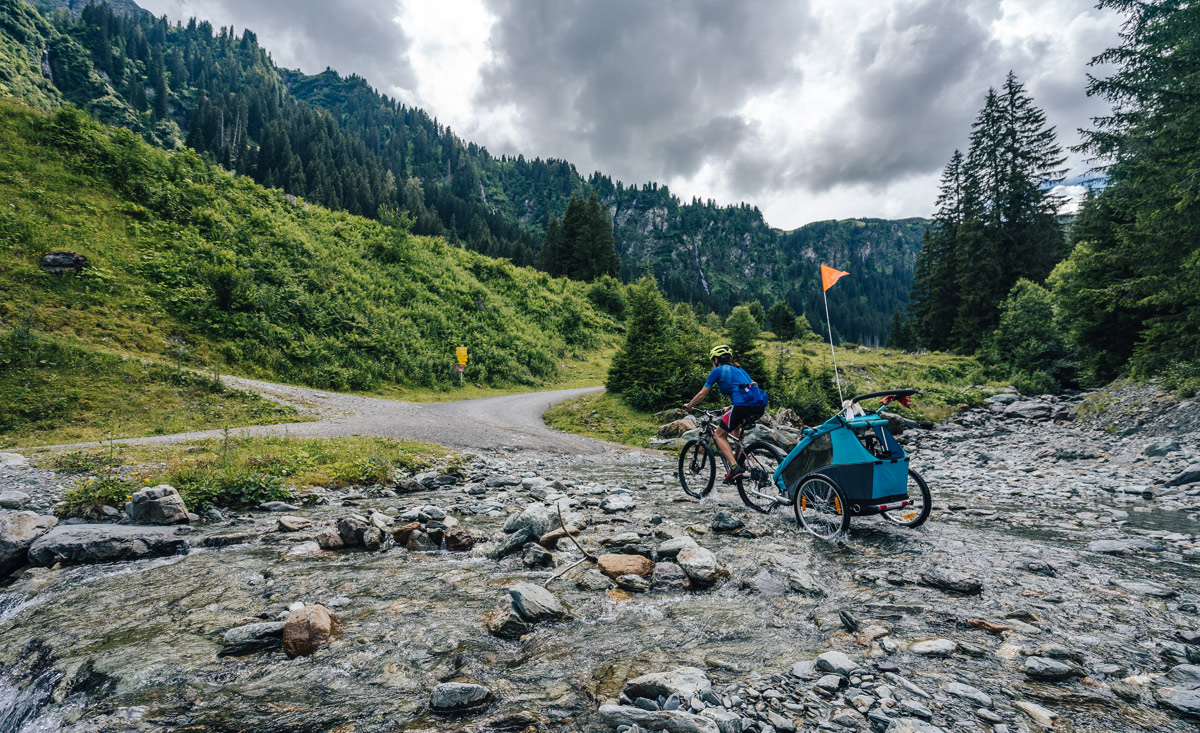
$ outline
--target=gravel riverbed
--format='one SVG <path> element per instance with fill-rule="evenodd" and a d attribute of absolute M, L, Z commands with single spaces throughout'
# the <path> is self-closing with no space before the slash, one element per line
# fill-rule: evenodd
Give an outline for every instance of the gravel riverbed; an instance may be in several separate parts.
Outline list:
<path fill-rule="evenodd" d="M 1071 420 L 1079 399 L 1001 400 L 930 431 L 907 431 L 902 437 L 933 491 L 934 513 L 925 527 L 914 531 L 857 518 L 846 541 L 834 547 L 799 531 L 789 508 L 767 515 L 748 512 L 728 486 L 699 503 L 684 496 L 675 477 L 675 456 L 592 446 L 586 452 L 478 451 L 461 469 L 417 476 L 397 486 L 321 491 L 290 507 L 234 512 L 168 531 L 187 540 L 188 553 L 123 562 L 26 568 L 0 590 L 0 731 L 206 730 L 471 731 L 879 731 L 1195 731 L 1200 709 L 1200 480 L 1182 481 L 1200 460 L 1196 402 L 1141 402 L 1115 426 Z M 27 493 L 26 507 L 45 512 L 70 481 L 39 468 L 0 467 L 0 490 Z M 291 656 L 278 630 L 319 603 L 335 621 L 313 652 Z M 568 539 L 536 541 L 558 525 L 559 505 L 594 564 Z"/>

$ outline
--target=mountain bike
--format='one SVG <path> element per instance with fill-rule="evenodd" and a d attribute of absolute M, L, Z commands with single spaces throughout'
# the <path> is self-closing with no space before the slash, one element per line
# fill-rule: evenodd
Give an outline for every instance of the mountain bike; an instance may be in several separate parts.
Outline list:
<path fill-rule="evenodd" d="M 768 442 L 756 441 L 747 445 L 730 433 L 728 438 L 736 459 L 744 468 L 744 474 L 734 481 L 743 502 L 749 507 L 759 512 L 770 513 L 779 506 L 790 504 L 790 497 L 776 486 L 772 476 L 785 457 L 780 449 Z M 683 446 L 679 458 L 678 476 L 683 489 L 690 497 L 703 498 L 711 492 L 715 484 L 718 457 L 727 474 L 731 467 L 717 448 L 714 432 L 725 410 L 696 411 L 702 433 L 698 438 L 691 439 Z M 753 422 L 744 427 L 749 428 Z"/>

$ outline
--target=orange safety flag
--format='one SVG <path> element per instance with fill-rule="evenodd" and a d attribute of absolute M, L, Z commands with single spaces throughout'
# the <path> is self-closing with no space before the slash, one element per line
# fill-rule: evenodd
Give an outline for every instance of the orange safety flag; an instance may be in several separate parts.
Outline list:
<path fill-rule="evenodd" d="M 824 292 L 834 285 L 840 278 L 849 274 L 848 272 L 837 270 L 821 264 L 821 275 Z"/>

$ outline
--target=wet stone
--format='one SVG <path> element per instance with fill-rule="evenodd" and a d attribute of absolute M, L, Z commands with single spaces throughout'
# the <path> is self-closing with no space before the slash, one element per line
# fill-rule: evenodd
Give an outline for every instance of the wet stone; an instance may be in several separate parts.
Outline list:
<path fill-rule="evenodd" d="M 157 486 L 134 492 L 127 507 L 129 515 L 135 523 L 160 525 L 183 524 L 190 522 L 186 505 L 173 486 L 162 484 Z"/>
<path fill-rule="evenodd" d="M 576 582 L 576 586 L 582 590 L 593 591 L 607 590 L 611 588 L 615 587 L 615 582 L 595 568 L 592 568 L 585 572 Z"/>
<path fill-rule="evenodd" d="M 816 660 L 816 667 L 821 670 L 827 671 L 842 676 L 848 677 L 854 672 L 861 669 L 860 665 L 852 660 L 848 655 L 838 651 L 829 651 L 818 656 Z"/>
<path fill-rule="evenodd" d="M 912 653 L 924 656 L 939 657 L 945 657 L 951 655 L 957 650 L 958 646 L 954 641 L 946 639 L 933 639 L 914 643 L 909 646 L 908 651 Z"/>
<path fill-rule="evenodd" d="M 512 606 L 524 620 L 530 623 L 538 623 L 544 621 L 566 619 L 570 617 L 569 613 L 552 593 L 544 588 L 530 583 L 520 582 L 509 588 L 508 592 L 512 599 Z"/>
<path fill-rule="evenodd" d="M 973 595 L 982 592 L 982 582 L 947 568 L 932 568 L 922 573 L 922 580 L 927 584 L 936 588 L 966 595 Z"/>
<path fill-rule="evenodd" d="M 319 604 L 291 611 L 285 621 L 283 632 L 283 648 L 289 658 L 310 655 L 331 640 L 333 628 L 333 615 L 323 606 Z"/>
<path fill-rule="evenodd" d="M 950 682 L 942 685 L 941 689 L 948 694 L 967 700 L 977 705 L 984 707 L 991 707 L 993 703 L 992 697 L 977 688 L 970 685 L 958 682 Z"/>
<path fill-rule="evenodd" d="M 486 705 L 491 698 L 491 694 L 487 687 L 471 683 L 449 682 L 437 685 L 432 691 L 430 697 L 430 705 L 433 710 L 439 712 L 455 712 L 480 708 Z"/>
<path fill-rule="evenodd" d="M 1026 658 L 1024 665 L 1024 674 L 1033 679 L 1054 681 L 1063 680 L 1080 674 L 1076 668 L 1053 659 L 1042 657 L 1032 656 Z"/>
<path fill-rule="evenodd" d="M 730 533 L 743 528 L 746 524 L 742 519 L 726 511 L 718 511 L 713 518 L 711 526 L 714 532 L 719 533 Z"/>

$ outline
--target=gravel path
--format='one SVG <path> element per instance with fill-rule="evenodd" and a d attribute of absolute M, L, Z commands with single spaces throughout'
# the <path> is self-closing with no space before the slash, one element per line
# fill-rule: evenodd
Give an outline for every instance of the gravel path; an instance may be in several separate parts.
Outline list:
<path fill-rule="evenodd" d="M 555 403 L 599 390 L 595 387 L 525 393 L 451 402 L 422 404 L 351 395 L 235 377 L 221 377 L 231 387 L 260 393 L 269 399 L 296 407 L 301 413 L 316 416 L 313 422 L 234 428 L 229 434 L 240 436 L 287 436 L 305 438 L 368 436 L 423 440 L 458 449 L 494 450 L 507 447 L 570 454 L 596 454 L 611 450 L 617 446 L 600 441 L 551 430 L 541 419 L 542 413 Z M 116 444 L 146 444 L 179 442 L 222 436 L 222 430 L 207 430 L 168 435 L 115 440 Z M 45 447 L 78 449 L 101 445 L 93 442 Z"/>

